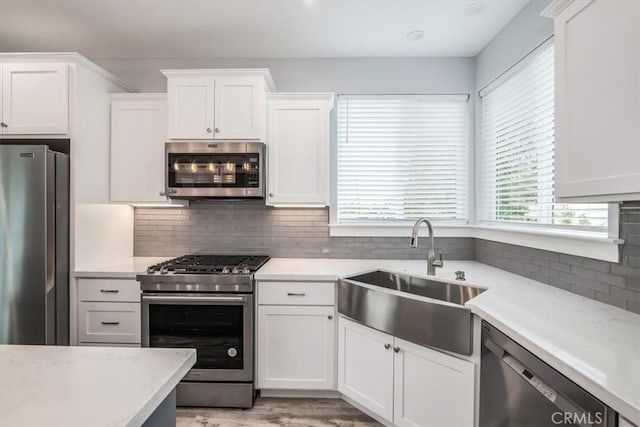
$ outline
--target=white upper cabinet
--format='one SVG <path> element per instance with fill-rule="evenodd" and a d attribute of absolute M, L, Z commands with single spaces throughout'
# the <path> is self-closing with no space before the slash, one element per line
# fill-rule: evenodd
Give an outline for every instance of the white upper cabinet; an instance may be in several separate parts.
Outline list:
<path fill-rule="evenodd" d="M 69 128 L 69 114 L 68 65 L 64 63 L 5 63 L 0 66 L 1 74 L 1 85 L 0 97 L 2 106 L 1 110 L 2 134 L 68 134 Z"/>
<path fill-rule="evenodd" d="M 198 139 L 214 139 L 214 117 L 215 79 L 211 77 L 188 76 L 186 77 L 173 77 L 168 79 L 167 95 L 169 100 L 168 133 L 169 138 Z"/>
<path fill-rule="evenodd" d="M 263 78 L 239 77 L 222 77 L 216 79 L 215 100 L 215 120 L 214 139 L 247 139 L 264 140 L 265 114 L 265 83 Z"/>
<path fill-rule="evenodd" d="M 544 14 L 555 16 L 556 166 L 556 198 L 561 201 L 619 201 L 640 199 L 640 2 L 623 0 L 592 0 L 594 1 L 553 2 Z"/>
<path fill-rule="evenodd" d="M 164 190 L 164 145 L 167 135 L 166 123 L 167 111 L 167 100 L 165 94 L 118 94 L 111 97 L 111 201 L 124 203 L 157 202 L 167 203 L 167 198 L 160 195 Z"/>
<path fill-rule="evenodd" d="M 266 205 L 303 206 L 326 206 L 329 202 L 329 160 L 330 111 L 333 107 L 333 94 L 301 94 L 273 94 L 268 96 L 267 105 L 268 129 L 268 188 Z"/>
<path fill-rule="evenodd" d="M 234 139 L 255 140 L 264 140 L 265 126 L 265 93 L 275 89 L 269 70 L 263 69 L 226 69 L 222 70 L 164 70 L 163 72 L 167 77 L 167 90 L 169 107 L 168 124 L 168 139 L 211 139 L 230 140 Z"/>

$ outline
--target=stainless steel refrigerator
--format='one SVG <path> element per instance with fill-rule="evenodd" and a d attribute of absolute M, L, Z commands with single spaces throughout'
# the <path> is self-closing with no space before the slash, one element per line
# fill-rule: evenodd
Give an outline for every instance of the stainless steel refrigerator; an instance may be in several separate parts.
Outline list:
<path fill-rule="evenodd" d="M 3 142 L 0 146 L 0 344 L 34 344 L 69 345 L 69 156 L 52 150 L 46 145 L 8 145 Z"/>

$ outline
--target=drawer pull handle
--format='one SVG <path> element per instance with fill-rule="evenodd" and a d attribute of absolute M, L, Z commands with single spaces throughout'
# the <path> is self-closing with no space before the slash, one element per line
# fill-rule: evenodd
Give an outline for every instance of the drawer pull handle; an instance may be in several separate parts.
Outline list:
<path fill-rule="evenodd" d="M 304 296 L 307 294 L 305 293 L 296 293 L 288 292 L 287 295 L 290 296 Z"/>
<path fill-rule="evenodd" d="M 104 325 L 118 325 L 121 323 L 118 321 L 102 321 L 101 324 Z"/>
<path fill-rule="evenodd" d="M 103 293 L 119 293 L 119 290 L 115 289 L 100 289 L 100 292 Z"/>

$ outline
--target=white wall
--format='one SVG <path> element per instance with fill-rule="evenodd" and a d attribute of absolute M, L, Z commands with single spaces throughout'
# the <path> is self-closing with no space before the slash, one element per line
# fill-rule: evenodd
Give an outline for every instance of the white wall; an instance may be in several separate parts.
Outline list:
<path fill-rule="evenodd" d="M 507 24 L 475 58 L 475 73 L 476 89 L 480 90 L 548 38 L 553 35 L 553 19 L 540 16 L 540 12 L 549 4 L 551 0 L 530 0 L 529 4 Z"/>
<path fill-rule="evenodd" d="M 97 266 L 104 266 L 120 260 L 126 260 L 133 256 L 133 207 L 125 205 L 95 204 L 77 204 L 75 222 L 76 237 L 75 242 L 75 270 L 91 269 Z"/>
<path fill-rule="evenodd" d="M 118 77 L 139 92 L 166 92 L 166 80 L 159 70 L 176 68 L 269 68 L 274 78 L 278 91 L 320 91 L 345 93 L 472 93 L 474 86 L 474 58 L 323 58 L 321 59 L 139 59 L 102 59 L 94 61 Z"/>

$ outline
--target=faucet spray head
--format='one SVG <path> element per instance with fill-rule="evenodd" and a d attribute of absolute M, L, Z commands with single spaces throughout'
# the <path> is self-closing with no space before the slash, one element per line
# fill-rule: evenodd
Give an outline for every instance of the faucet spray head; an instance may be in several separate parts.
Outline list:
<path fill-rule="evenodd" d="M 419 247 L 418 246 L 418 237 L 414 235 L 412 235 L 410 239 L 410 247 L 415 248 Z"/>

